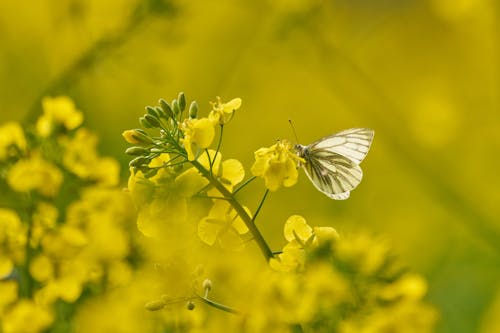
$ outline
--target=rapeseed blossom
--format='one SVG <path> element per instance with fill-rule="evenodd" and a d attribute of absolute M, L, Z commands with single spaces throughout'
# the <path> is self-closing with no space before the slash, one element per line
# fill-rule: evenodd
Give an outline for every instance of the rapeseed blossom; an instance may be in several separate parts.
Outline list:
<path fill-rule="evenodd" d="M 0 161 L 14 155 L 14 156 L 24 152 L 26 149 L 26 145 L 27 145 L 25 136 L 21 126 L 17 123 L 13 122 L 9 122 L 0 126 Z"/>
<path fill-rule="evenodd" d="M 117 185 L 119 181 L 119 165 L 114 159 L 100 156 L 97 152 L 97 137 L 89 131 L 79 127 L 83 120 L 82 114 L 68 97 L 43 99 L 44 113 L 36 124 L 36 129 L 27 136 L 19 125 L 12 123 L 0 127 L 0 132 L 5 135 L 0 140 L 2 191 L 5 208 L 0 208 L 0 327 L 0 331 L 14 333 L 22 332 L 37 333 L 55 329 L 61 325 L 61 306 L 69 313 L 77 313 L 79 303 L 85 299 L 104 293 L 107 289 L 128 283 L 132 270 L 130 259 L 133 251 L 130 223 L 133 213 L 130 208 L 130 199 Z"/>
<path fill-rule="evenodd" d="M 281 140 L 269 148 L 261 148 L 255 152 L 255 161 L 251 168 L 253 175 L 263 178 L 265 182 L 265 185 L 269 190 L 274 191 L 278 190 L 281 186 L 290 187 L 296 184 L 298 177 L 297 163 L 301 160 L 296 154 L 293 149 L 293 145 L 289 142 L 285 140 Z"/>
<path fill-rule="evenodd" d="M 175 331 L 177 326 L 194 331 L 210 331 L 231 330 L 241 332 L 290 332 L 294 331 L 345 332 L 393 329 L 397 332 L 405 332 L 404 327 L 410 325 L 423 332 L 430 331 L 435 320 L 435 310 L 423 302 L 426 290 L 425 281 L 416 274 L 406 274 L 395 264 L 386 243 L 365 235 L 342 239 L 334 228 L 327 226 L 310 226 L 302 216 L 292 214 L 285 223 L 283 230 L 286 243 L 281 251 L 272 252 L 255 222 L 269 192 L 294 185 L 298 177 L 297 167 L 302 161 L 288 141 L 281 141 L 268 148 L 261 148 L 255 152 L 255 162 L 251 169 L 253 176 L 245 180 L 244 166 L 236 159 L 223 159 L 220 149 L 224 127 L 241 105 L 240 98 L 224 103 L 218 98 L 207 118 L 198 118 L 197 102 L 191 102 L 188 118 L 183 118 L 186 97 L 182 94 L 170 104 L 162 99 L 159 106 L 146 108 L 147 112 L 141 119 L 145 129 L 124 131 L 124 139 L 137 146 L 128 148 L 126 153 L 133 156 L 128 188 L 138 210 L 137 226 L 147 237 L 148 250 L 157 261 L 151 282 L 158 287 L 144 304 L 145 309 L 160 315 L 163 329 Z M 267 189 L 254 214 L 235 196 L 257 177 L 263 178 Z M 258 266 L 254 257 L 243 251 L 234 256 L 230 250 L 243 250 L 243 245 L 252 241 L 256 242 L 268 264 Z M 207 306 L 231 313 L 232 317 L 221 317 L 206 310 Z M 227 302 L 220 303 L 210 297 L 212 293 Z M 424 320 L 414 320 L 418 312 Z M 218 142 L 212 146 L 218 135 Z"/>
<path fill-rule="evenodd" d="M 38 134 L 42 137 L 47 137 L 55 132 L 59 126 L 66 130 L 72 130 L 80 126 L 83 121 L 83 114 L 78 110 L 76 108 L 73 101 L 69 98 L 65 96 L 60 96 L 58 97 L 45 97 L 42 101 L 43 115 L 36 121 L 36 127 Z"/>

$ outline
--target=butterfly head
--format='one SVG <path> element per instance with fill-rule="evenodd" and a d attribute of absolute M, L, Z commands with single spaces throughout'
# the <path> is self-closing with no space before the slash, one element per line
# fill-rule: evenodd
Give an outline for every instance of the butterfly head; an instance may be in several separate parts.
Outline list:
<path fill-rule="evenodd" d="M 298 157 L 302 158 L 303 159 L 307 159 L 307 158 L 309 154 L 309 148 L 310 147 L 299 144 L 295 144 L 293 147 Z M 301 166 L 300 164 L 299 166 Z"/>

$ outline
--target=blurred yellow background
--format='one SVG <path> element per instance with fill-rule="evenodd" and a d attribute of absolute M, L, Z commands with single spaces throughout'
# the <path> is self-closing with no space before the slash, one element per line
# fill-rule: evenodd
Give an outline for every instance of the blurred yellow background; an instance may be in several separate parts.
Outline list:
<path fill-rule="evenodd" d="M 223 156 L 239 158 L 249 170 L 255 150 L 280 138 L 294 139 L 287 120 L 292 118 L 302 145 L 348 127 L 373 127 L 376 133 L 372 150 L 362 165 L 366 178 L 346 202 L 333 201 L 315 190 L 303 173 L 297 186 L 271 194 L 263 209 L 260 227 L 276 249 L 283 245 L 281 229 L 290 214 L 303 214 L 311 225 L 332 225 L 341 235 L 364 230 L 388 238 L 404 261 L 429 280 L 429 300 L 442 311 L 437 332 L 498 332 L 500 312 L 500 108 L 500 4 L 492 0 L 358 0 L 180 1 L 158 0 L 51 0 L 23 2 L 4 0 L 0 2 L 0 120 L 29 121 L 39 114 L 41 96 L 68 94 L 86 115 L 86 125 L 99 133 L 103 152 L 121 160 L 126 179 L 128 157 L 123 154 L 126 145 L 119 133 L 135 126 L 146 105 L 155 105 L 160 97 L 170 100 L 183 90 L 189 100 L 198 100 L 201 116 L 209 112 L 209 102 L 219 95 L 225 100 L 241 96 L 244 104 L 224 133 Z M 264 187 L 256 183 L 244 197 L 250 207 L 256 206 Z"/>

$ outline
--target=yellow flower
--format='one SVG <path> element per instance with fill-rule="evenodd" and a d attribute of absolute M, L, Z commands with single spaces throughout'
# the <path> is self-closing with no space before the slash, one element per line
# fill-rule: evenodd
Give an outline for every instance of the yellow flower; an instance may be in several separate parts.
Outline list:
<path fill-rule="evenodd" d="M 294 185 L 297 181 L 298 175 L 297 164 L 301 159 L 294 153 L 292 144 L 287 141 L 282 140 L 268 148 L 261 148 L 255 152 L 255 161 L 251 169 L 254 176 L 262 177 L 265 182 L 265 186 L 272 191 L 276 191 L 281 186 L 289 187 Z"/>
<path fill-rule="evenodd" d="M 186 119 L 181 126 L 184 133 L 183 144 L 186 151 L 188 155 L 188 160 L 192 161 L 196 159 L 196 155 L 199 149 L 203 149 L 208 148 L 211 144 L 214 138 L 215 134 L 214 124 L 207 118 L 202 118 L 200 119 Z"/>
<path fill-rule="evenodd" d="M 233 116 L 235 111 L 240 108 L 242 102 L 241 98 L 235 98 L 230 101 L 226 103 L 222 103 L 220 97 L 217 97 L 217 102 L 211 102 L 212 106 L 212 110 L 209 115 L 209 119 L 215 124 L 223 125 L 227 123 L 231 120 Z"/>
<path fill-rule="evenodd" d="M 205 187 L 209 182 L 201 176 L 196 169 L 191 168 L 177 176 L 164 174 L 165 177 L 154 179 L 154 182 L 143 178 L 139 175 L 132 183 L 133 188 L 132 192 L 137 191 L 145 191 L 149 193 L 150 200 L 146 201 L 142 201 L 137 220 L 137 224 L 139 229 L 144 235 L 152 237 L 162 237 L 174 225 L 183 224 L 188 216 L 188 202 L 191 197 Z M 190 211 L 191 216 L 195 211 Z"/>
<path fill-rule="evenodd" d="M 101 184 L 108 186 L 117 185 L 119 181 L 119 164 L 113 158 L 101 158 L 97 151 L 97 136 L 84 128 L 80 128 L 75 134 L 73 138 L 64 137 L 58 141 L 64 149 L 63 158 L 63 165 L 70 171 L 82 179 L 96 181 Z"/>
<path fill-rule="evenodd" d="M 201 220 L 198 225 L 198 235 L 202 241 L 209 245 L 213 245 L 217 240 L 222 248 L 237 249 L 243 247 L 243 239 L 240 237 L 247 233 L 248 229 L 242 219 L 226 200 L 217 200 L 209 213 L 209 215 Z M 250 214 L 249 209 L 245 209 Z"/>
<path fill-rule="evenodd" d="M 0 253 L 0 278 L 9 275 L 14 267 L 14 264 L 22 261 L 24 257 L 24 246 L 27 240 L 26 232 L 27 232 L 25 227 L 18 216 L 15 212 L 7 209 L 0 208 L 0 249 L 3 249 Z"/>
<path fill-rule="evenodd" d="M 8 122 L 0 127 L 0 161 L 8 157 L 16 152 L 11 150 L 13 147 L 18 149 L 23 152 L 26 150 L 26 141 L 23 130 L 19 124 L 14 122 Z"/>
<path fill-rule="evenodd" d="M 2 314 L 3 313 L 5 308 L 18 299 L 18 284 L 16 281 L 12 280 L 3 280 L 1 281 L 0 282 L 0 295 L 2 295 L 0 298 L 0 314 Z"/>
<path fill-rule="evenodd" d="M 54 319 L 52 313 L 48 310 L 36 304 L 32 300 L 22 299 L 5 313 L 2 319 L 2 333 L 17 333 L 21 332 L 26 333 L 37 333 L 42 332 L 51 325 Z"/>
<path fill-rule="evenodd" d="M 234 159 L 227 159 L 221 163 L 222 159 L 222 155 L 219 151 L 215 157 L 216 150 L 208 150 L 209 155 L 212 162 L 212 171 L 214 176 L 230 191 L 238 184 L 244 179 L 245 173 L 243 166 L 238 160 Z M 210 166 L 207 154 L 202 154 L 197 161 L 209 171 Z M 212 196 L 218 196 L 222 195 L 215 188 L 208 191 L 208 194 Z"/>
<path fill-rule="evenodd" d="M 77 128 L 83 121 L 83 114 L 78 110 L 76 108 L 72 100 L 68 97 L 64 96 L 58 97 L 46 97 L 42 100 L 43 114 L 38 120 L 36 124 L 36 128 L 39 135 L 43 137 L 46 137 L 52 134 L 55 129 L 59 126 L 63 126 L 65 129 L 70 130 Z"/>
<path fill-rule="evenodd" d="M 63 174 L 55 165 L 45 160 L 38 154 L 33 154 L 30 158 L 18 161 L 9 171 L 7 175 L 7 182 L 12 189 L 19 192 L 27 192 L 34 190 L 45 196 L 52 197 L 56 195 L 63 180 Z"/>

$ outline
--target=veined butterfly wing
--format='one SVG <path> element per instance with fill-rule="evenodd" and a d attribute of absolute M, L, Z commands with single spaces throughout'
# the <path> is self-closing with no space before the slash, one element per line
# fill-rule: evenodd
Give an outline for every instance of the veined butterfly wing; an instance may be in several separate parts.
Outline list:
<path fill-rule="evenodd" d="M 355 188 L 361 181 L 363 174 L 361 169 L 358 164 L 364 159 L 370 147 L 374 134 L 374 130 L 357 128 L 343 131 L 321 139 L 308 146 L 296 145 L 299 156 L 305 159 L 304 169 L 308 177 L 317 189 L 329 197 L 336 200 L 344 200 L 348 198 L 351 190 Z"/>
<path fill-rule="evenodd" d="M 339 132 L 319 140 L 308 146 L 312 151 L 319 150 L 336 153 L 350 159 L 356 164 L 360 164 L 367 154 L 370 148 L 374 135 L 374 130 L 363 128 L 354 128 Z"/>

